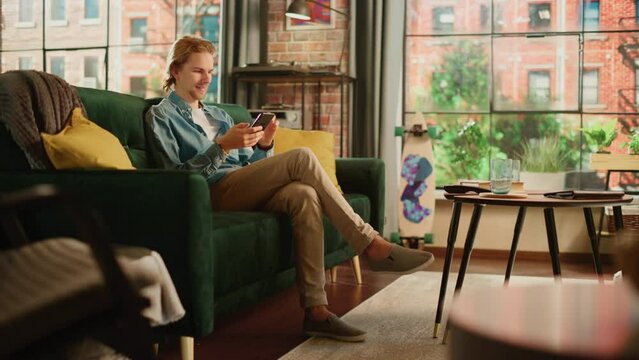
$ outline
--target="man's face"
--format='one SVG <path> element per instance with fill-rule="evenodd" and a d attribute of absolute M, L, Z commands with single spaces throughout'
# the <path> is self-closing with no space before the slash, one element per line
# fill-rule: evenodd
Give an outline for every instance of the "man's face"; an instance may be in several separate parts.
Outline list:
<path fill-rule="evenodd" d="M 212 78 L 214 69 L 214 60 L 211 54 L 204 52 L 198 52 L 190 55 L 186 63 L 183 64 L 181 68 L 174 71 L 173 74 L 176 80 L 174 87 L 178 95 L 188 102 L 194 102 L 203 99 L 206 95 L 207 90 Z"/>

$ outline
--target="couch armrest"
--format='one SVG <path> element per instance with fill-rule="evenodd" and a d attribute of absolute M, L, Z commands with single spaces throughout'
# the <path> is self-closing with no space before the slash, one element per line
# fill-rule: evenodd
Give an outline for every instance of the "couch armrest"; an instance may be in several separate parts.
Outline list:
<path fill-rule="evenodd" d="M 370 223 L 380 234 L 383 233 L 384 222 L 385 176 L 385 164 L 381 159 L 373 158 L 338 158 L 336 161 L 336 174 L 339 185 L 345 193 L 357 193 L 366 195 L 370 199 L 371 205 L 371 219 Z"/>
<path fill-rule="evenodd" d="M 184 319 L 171 327 L 170 331 L 183 335 L 202 337 L 213 330 L 213 308 L 212 221 L 208 186 L 204 178 L 199 175 L 184 171 L 143 170 L 138 171 L 82 170 L 56 171 L 0 172 L 0 192 L 11 191 L 37 184 L 53 184 L 61 190 L 74 194 L 98 210 L 101 214 L 114 242 L 153 249 L 163 256 L 187 313 Z M 69 230 L 61 227 L 54 214 L 43 213 L 34 224 L 27 228 L 30 233 L 54 235 L 75 235 Z"/>

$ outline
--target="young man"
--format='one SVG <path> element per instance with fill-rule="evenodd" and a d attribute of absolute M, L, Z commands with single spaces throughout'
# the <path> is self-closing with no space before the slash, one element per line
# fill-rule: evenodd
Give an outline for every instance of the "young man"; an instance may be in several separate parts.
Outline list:
<path fill-rule="evenodd" d="M 163 168 L 195 170 L 206 178 L 210 185 L 213 210 L 262 210 L 287 213 L 291 218 L 293 229 L 298 288 L 305 313 L 304 330 L 307 334 L 328 337 L 345 341 L 363 341 L 366 333 L 345 323 L 328 310 L 324 274 L 324 241 L 322 214 L 326 215 L 348 242 L 357 252 L 367 254 L 371 269 L 380 271 L 406 273 L 422 269 L 434 261 L 432 254 L 391 245 L 357 215 L 330 181 L 314 155 L 306 148 L 273 156 L 273 141 L 279 122 L 274 118 L 264 129 L 258 126 L 251 128 L 245 123 L 234 125 L 232 118 L 219 108 L 202 104 L 214 70 L 215 49 L 212 43 L 202 39 L 186 36 L 176 41 L 169 52 L 164 90 L 171 93 L 147 112 L 145 122 L 156 160 Z M 259 187 L 253 186 L 257 178 L 261 182 Z"/>

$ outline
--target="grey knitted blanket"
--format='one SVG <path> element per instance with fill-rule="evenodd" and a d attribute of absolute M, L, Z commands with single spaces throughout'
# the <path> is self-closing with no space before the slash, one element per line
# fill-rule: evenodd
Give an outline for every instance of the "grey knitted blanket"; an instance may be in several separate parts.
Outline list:
<path fill-rule="evenodd" d="M 49 169 L 53 167 L 47 156 L 40 136 L 41 132 L 52 134 L 58 133 L 65 125 L 75 107 L 80 107 L 85 115 L 86 112 L 77 91 L 62 79 L 54 75 L 38 71 L 30 70 L 26 71 L 9 71 L 0 75 L 0 124 L 6 127 L 16 143 L 24 152 L 32 169 Z"/>

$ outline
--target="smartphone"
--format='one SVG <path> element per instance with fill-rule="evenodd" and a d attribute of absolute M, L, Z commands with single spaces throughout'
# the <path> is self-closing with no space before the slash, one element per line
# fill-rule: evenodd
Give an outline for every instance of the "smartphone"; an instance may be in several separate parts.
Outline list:
<path fill-rule="evenodd" d="M 262 113 L 258 114 L 256 118 L 251 125 L 251 127 L 260 126 L 261 126 L 264 131 L 266 128 L 275 116 L 275 114 L 274 113 L 264 112 L 266 113 Z"/>

